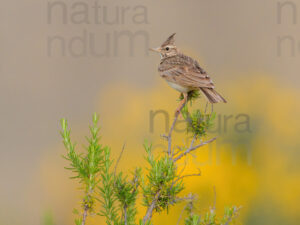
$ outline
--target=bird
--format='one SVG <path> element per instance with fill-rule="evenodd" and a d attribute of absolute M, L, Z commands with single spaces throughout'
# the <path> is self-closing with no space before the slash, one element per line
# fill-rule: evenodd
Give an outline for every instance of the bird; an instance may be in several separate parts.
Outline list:
<path fill-rule="evenodd" d="M 198 62 L 194 59 L 184 54 L 179 51 L 175 44 L 175 32 L 167 38 L 167 39 L 160 47 L 154 48 L 150 48 L 149 50 L 160 53 L 161 60 L 158 69 L 161 77 L 174 89 L 178 91 L 183 94 L 183 98 L 178 107 L 175 113 L 180 113 L 180 110 L 185 103 L 186 103 L 188 99 L 188 95 L 191 91 L 200 90 L 208 100 L 212 104 L 220 102 L 226 103 L 227 102 L 215 89 L 214 83 L 204 69 L 201 68 Z"/>

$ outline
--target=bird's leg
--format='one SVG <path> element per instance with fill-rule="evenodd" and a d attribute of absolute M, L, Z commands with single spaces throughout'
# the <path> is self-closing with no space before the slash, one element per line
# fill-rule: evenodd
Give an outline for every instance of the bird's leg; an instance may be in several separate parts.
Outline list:
<path fill-rule="evenodd" d="M 186 101 L 187 103 L 188 93 L 183 93 L 184 99 L 183 97 L 183 101 L 182 99 L 178 107 L 175 112 L 175 115 L 179 115 L 177 114 L 181 113 L 181 109 L 184 103 L 185 105 Z"/>

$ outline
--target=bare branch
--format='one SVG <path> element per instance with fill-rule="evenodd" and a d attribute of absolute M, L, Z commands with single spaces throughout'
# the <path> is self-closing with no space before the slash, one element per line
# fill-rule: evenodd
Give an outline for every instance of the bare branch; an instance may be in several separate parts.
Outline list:
<path fill-rule="evenodd" d="M 154 210 L 158 199 L 160 195 L 160 191 L 158 191 L 154 197 L 154 198 L 151 204 L 148 208 L 146 214 L 143 219 L 143 223 L 144 225 L 147 221 L 151 220 L 153 212 L 153 210 Z"/>
<path fill-rule="evenodd" d="M 132 181 L 133 188 L 132 193 L 133 194 L 137 191 L 139 184 L 139 178 L 138 180 L 137 169 L 136 172 Z"/>
<path fill-rule="evenodd" d="M 161 135 L 161 137 L 169 141 L 168 142 L 167 155 L 175 162 L 180 159 L 184 156 L 197 149 L 200 147 L 205 145 L 215 140 L 217 138 L 214 138 L 208 141 L 202 143 L 198 145 L 194 146 L 194 144 L 197 139 L 197 135 L 194 135 L 192 140 L 188 149 L 184 151 L 179 147 L 177 146 L 172 149 L 172 135 L 177 121 L 180 114 L 180 113 L 176 113 L 173 121 L 170 128 L 168 135 Z M 151 203 L 147 209 L 146 215 L 144 216 L 143 220 L 143 224 L 147 223 L 146 222 L 151 220 L 153 212 L 157 204 L 158 199 L 160 195 L 161 190 L 158 190 L 154 197 L 153 198 Z M 179 174 L 179 177 L 172 182 L 171 188 L 179 181 L 187 177 L 196 176 L 200 176 L 201 172 L 193 174 L 189 174 L 181 176 L 185 168 L 186 164 L 185 165 L 182 170 Z M 191 123 L 191 117 L 188 112 L 187 118 L 184 119 L 189 123 Z M 187 100 L 185 103 L 180 106 L 179 111 L 180 112 L 181 112 L 187 103 Z M 173 202 L 181 200 L 176 198 Z M 176 149 L 180 149 L 179 150 L 175 152 Z M 206 107 L 207 109 L 207 104 Z"/>
<path fill-rule="evenodd" d="M 187 163 L 185 160 L 185 163 L 181 171 L 180 170 L 178 177 L 179 175 L 179 178 L 175 180 L 173 180 L 171 185 L 170 190 L 171 190 L 178 180 L 183 172 L 184 172 L 184 171 L 186 167 Z"/>
<path fill-rule="evenodd" d="M 174 201 L 176 202 L 181 201 L 190 201 L 190 202 L 195 200 L 195 196 L 190 193 L 188 196 L 182 198 L 178 198 Z M 177 222 L 177 225 L 179 225 L 180 222 L 182 218 L 183 214 L 186 209 L 186 205 L 181 211 L 180 215 Z"/>
<path fill-rule="evenodd" d="M 196 197 L 192 194 L 190 192 L 187 196 L 179 198 L 177 198 L 174 200 L 175 202 L 186 201 L 194 201 Z"/>
<path fill-rule="evenodd" d="M 179 225 L 180 222 L 182 218 L 183 214 L 185 210 L 185 209 L 184 207 L 181 211 L 180 215 L 177 222 L 177 225 Z"/>
<path fill-rule="evenodd" d="M 194 135 L 194 136 L 191 142 L 190 147 L 191 148 L 192 148 L 197 137 L 197 135 Z"/>
<path fill-rule="evenodd" d="M 127 225 L 127 206 L 125 203 L 124 208 L 124 225 Z"/>
<path fill-rule="evenodd" d="M 89 208 L 87 204 L 85 204 L 84 209 L 82 220 L 82 225 L 85 225 L 88 213 L 88 210 Z"/>
<path fill-rule="evenodd" d="M 188 149 L 186 151 L 175 158 L 174 157 L 174 162 L 175 162 L 180 159 L 184 156 L 197 149 L 201 147 L 214 141 L 215 139 L 216 141 L 216 137 L 213 138 L 205 142 L 203 142 L 200 144 L 193 147 L 191 147 Z"/>
<path fill-rule="evenodd" d="M 182 169 L 179 173 L 179 176 L 181 176 L 181 175 L 184 171 L 186 167 L 187 163 L 187 161 L 185 159 L 184 165 Z"/>
<path fill-rule="evenodd" d="M 181 113 L 176 113 L 173 122 L 169 131 L 168 138 L 168 155 L 171 156 L 171 152 L 172 138 L 172 133 L 174 129 L 175 125 L 180 114 Z M 186 104 L 188 102 L 184 102 L 186 103 L 183 103 L 179 109 L 179 112 L 181 112 L 181 111 Z"/>
<path fill-rule="evenodd" d="M 195 176 L 201 176 L 201 172 L 199 168 L 198 170 L 199 172 L 194 174 L 190 174 L 184 175 L 178 178 L 174 181 L 174 184 L 178 182 L 178 181 L 183 179 L 183 178 Z"/>
<path fill-rule="evenodd" d="M 164 139 L 168 140 L 168 136 L 165 134 L 164 134 L 159 135 L 163 138 L 166 138 Z"/>
<path fill-rule="evenodd" d="M 117 167 L 123 154 L 126 144 L 127 143 L 124 143 L 121 151 L 118 159 L 115 165 L 114 172 L 114 177 L 116 174 Z"/>
<path fill-rule="evenodd" d="M 175 152 L 173 152 L 172 157 L 176 156 L 178 154 L 183 151 L 183 148 L 179 146 L 175 146 L 175 149 L 173 150 L 177 149 L 177 151 Z"/>

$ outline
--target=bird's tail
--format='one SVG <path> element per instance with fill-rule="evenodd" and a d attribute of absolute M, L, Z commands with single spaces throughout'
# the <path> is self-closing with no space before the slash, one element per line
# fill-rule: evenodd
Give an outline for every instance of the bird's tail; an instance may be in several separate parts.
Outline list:
<path fill-rule="evenodd" d="M 215 103 L 222 102 L 226 103 L 227 101 L 218 93 L 213 89 L 211 88 L 200 88 L 200 89 L 204 94 L 209 101 L 211 103 Z"/>

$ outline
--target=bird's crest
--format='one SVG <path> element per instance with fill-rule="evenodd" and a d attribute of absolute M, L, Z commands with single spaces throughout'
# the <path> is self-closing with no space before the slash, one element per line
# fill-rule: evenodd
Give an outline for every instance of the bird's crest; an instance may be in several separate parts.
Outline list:
<path fill-rule="evenodd" d="M 162 45 L 162 47 L 169 45 L 174 45 L 175 40 L 174 37 L 176 33 L 173 33 L 172 35 L 168 37 L 168 38 Z"/>

